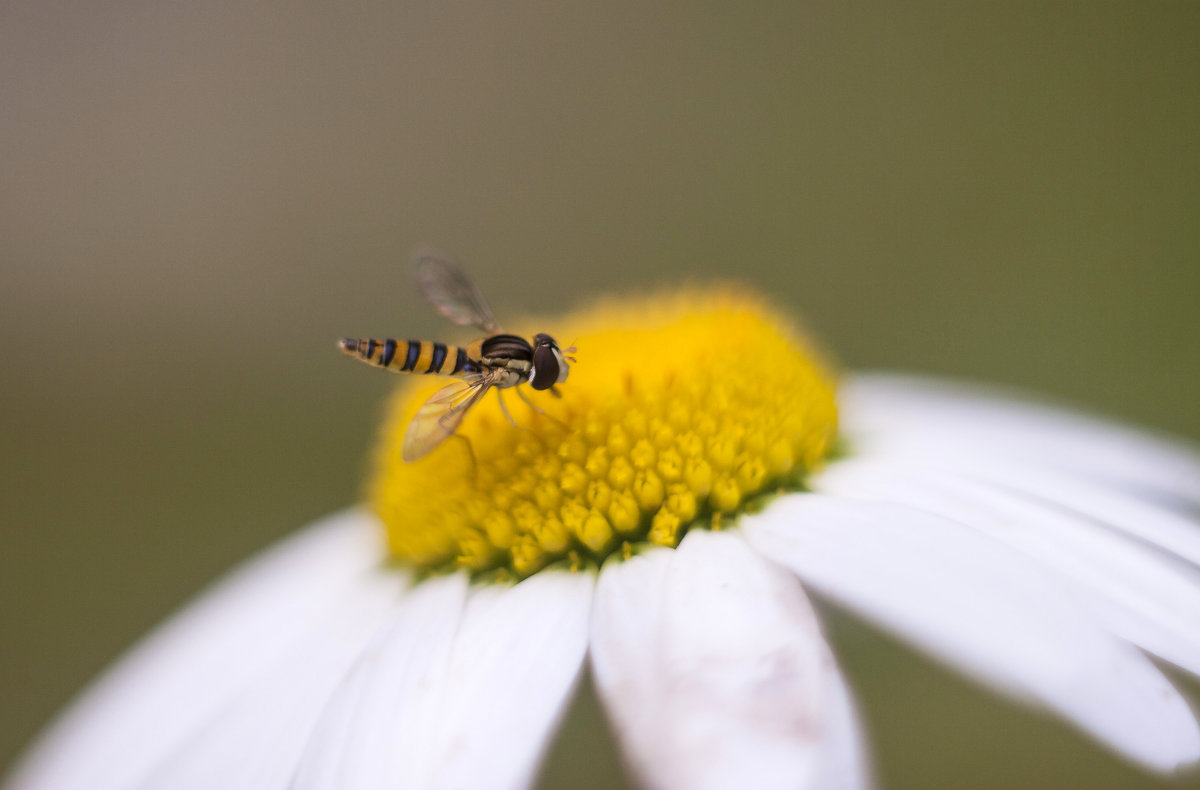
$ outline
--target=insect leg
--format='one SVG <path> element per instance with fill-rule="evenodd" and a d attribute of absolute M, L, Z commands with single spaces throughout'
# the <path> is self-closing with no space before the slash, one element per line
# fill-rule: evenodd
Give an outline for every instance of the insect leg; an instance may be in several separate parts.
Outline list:
<path fill-rule="evenodd" d="M 565 423 L 549 414 L 532 402 L 524 393 L 520 387 L 514 389 L 523 402 L 536 413 L 554 422 L 565 430 L 569 430 L 569 428 Z M 561 398 L 561 394 L 556 392 L 552 386 L 550 389 L 556 396 Z"/>
<path fill-rule="evenodd" d="M 469 438 L 461 434 L 455 433 L 449 438 L 460 440 L 464 442 L 471 464 L 473 477 L 477 477 L 478 467 L 477 461 L 473 446 Z"/>
<path fill-rule="evenodd" d="M 501 389 L 497 388 L 496 391 L 499 401 L 500 408 L 507 421 L 515 428 L 519 427 L 509 412 L 506 406 Z"/>

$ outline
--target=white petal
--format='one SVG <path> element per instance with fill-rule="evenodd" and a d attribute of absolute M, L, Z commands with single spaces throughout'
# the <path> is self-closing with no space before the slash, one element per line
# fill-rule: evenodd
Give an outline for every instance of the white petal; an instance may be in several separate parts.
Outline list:
<path fill-rule="evenodd" d="M 145 789 L 202 790 L 219 787 L 223 790 L 282 790 L 289 786 L 320 714 L 340 682 L 400 601 L 396 573 L 380 570 L 373 582 L 345 599 L 339 609 L 294 644 L 287 658 L 258 678 L 230 705 L 162 762 L 142 785 Z"/>
<path fill-rule="evenodd" d="M 1123 487 L 1135 493 L 1154 494 L 1200 503 L 1200 450 L 1177 440 L 1151 436 L 1142 431 L 1014 397 L 1012 393 L 938 379 L 871 374 L 852 377 L 845 384 L 840 395 L 842 426 L 854 444 L 872 447 L 880 443 L 910 452 L 929 452 L 944 459 L 962 453 L 975 457 L 988 457 L 1085 476 L 1102 485 Z"/>
<path fill-rule="evenodd" d="M 856 456 L 884 460 L 911 468 L 941 470 L 1022 492 L 1023 496 L 1070 509 L 1200 565 L 1200 532 L 1195 521 L 1200 502 L 1200 456 L 1183 446 L 1148 437 L 1130 429 L 1038 405 L 990 396 L 987 392 L 941 381 L 874 376 L 854 378 L 844 394 L 841 423 Z"/>
<path fill-rule="evenodd" d="M 462 574 L 428 580 L 416 586 L 399 607 L 392 627 L 362 657 L 331 699 L 312 735 L 293 786 L 296 790 L 406 787 L 402 780 L 426 765 L 435 741 L 431 724 L 436 717 L 453 643 L 465 603 L 467 584 Z"/>
<path fill-rule="evenodd" d="M 874 787 L 873 774 L 869 759 L 869 751 L 856 705 L 850 690 L 835 661 L 831 659 L 826 665 L 825 677 L 827 706 L 825 717 L 827 730 L 812 786 L 824 790 L 867 790 Z"/>
<path fill-rule="evenodd" d="M 38 788 L 103 790 L 134 787 L 161 763 L 190 742 L 208 723 L 235 704 L 249 686 L 291 657 L 293 647 L 363 589 L 384 554 L 378 522 L 355 510 L 320 522 L 243 565 L 200 599 L 150 635 L 104 675 L 46 735 L 13 774 L 10 787 L 31 790 Z"/>
<path fill-rule="evenodd" d="M 1028 558 L 949 520 L 901 506 L 833 499 L 819 495 L 799 495 L 781 498 L 760 516 L 744 518 L 743 526 L 752 544 L 766 555 L 790 567 L 826 595 L 963 672 L 1008 694 L 1041 703 L 1124 755 L 1153 769 L 1168 770 L 1200 758 L 1200 730 L 1184 699 L 1139 651 L 1101 629 L 1067 592 Z"/>
<path fill-rule="evenodd" d="M 594 579 L 587 574 L 541 573 L 511 588 L 485 587 L 468 592 L 461 576 L 430 580 L 414 590 L 394 628 L 361 661 L 325 713 L 295 784 L 296 788 L 516 788 L 528 786 L 552 730 L 568 700 L 586 651 L 588 614 Z"/>
<path fill-rule="evenodd" d="M 511 588 L 491 586 L 472 595 L 454 649 L 449 672 L 453 680 L 438 716 L 438 747 L 426 787 L 461 788 L 519 788 L 529 786 L 555 726 L 561 717 L 581 669 L 588 642 L 591 601 L 596 579 L 592 574 L 544 571 Z"/>
<path fill-rule="evenodd" d="M 1151 501 L 1142 500 L 1088 480 L 1076 480 L 1067 475 L 1041 470 L 1035 472 L 1016 465 L 1004 465 L 977 460 L 969 465 L 962 465 L 955 471 L 965 477 L 1003 486 L 1032 500 L 1053 504 L 1070 510 L 1170 552 L 1196 565 L 1200 565 L 1200 528 L 1195 520 Z M 1137 464 L 1137 459 L 1130 459 L 1130 464 Z"/>
<path fill-rule="evenodd" d="M 975 529 L 1025 553 L 1078 586 L 1081 600 L 1107 628 L 1146 650 L 1200 675 L 1200 571 L 1179 563 L 1157 551 L 1074 514 L 1025 499 L 1013 493 L 946 474 L 913 471 L 890 463 L 867 460 L 849 460 L 835 463 L 811 481 L 814 491 L 847 497 L 891 501 L 925 509 Z"/>
<path fill-rule="evenodd" d="M 812 788 L 829 737 L 828 710 L 832 707 L 827 680 L 833 663 L 813 610 L 795 579 L 757 557 L 737 534 L 692 531 L 675 551 L 653 550 L 624 562 L 606 565 L 601 574 L 592 622 L 592 659 L 597 686 L 625 754 L 641 781 L 651 788 Z"/>

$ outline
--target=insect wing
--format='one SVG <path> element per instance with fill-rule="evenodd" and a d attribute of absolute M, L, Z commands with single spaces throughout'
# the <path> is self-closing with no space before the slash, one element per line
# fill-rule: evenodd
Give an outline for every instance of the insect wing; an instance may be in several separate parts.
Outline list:
<path fill-rule="evenodd" d="M 447 253 L 433 248 L 422 248 L 414 254 L 415 267 L 418 284 L 425 298 L 441 313 L 455 323 L 461 325 L 474 325 L 488 335 L 499 333 L 499 326 L 492 312 L 475 284 L 465 273 L 453 257 Z"/>
<path fill-rule="evenodd" d="M 494 378 L 488 375 L 478 375 L 452 383 L 438 391 L 420 407 L 406 431 L 403 448 L 403 457 L 406 462 L 416 461 L 429 453 L 454 433 L 471 407 L 478 402 L 493 384 Z"/>

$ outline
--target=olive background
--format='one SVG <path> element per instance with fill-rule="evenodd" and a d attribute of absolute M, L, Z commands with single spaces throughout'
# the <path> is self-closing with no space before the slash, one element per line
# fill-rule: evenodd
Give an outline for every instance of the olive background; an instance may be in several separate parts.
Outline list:
<path fill-rule="evenodd" d="M 381 404 L 394 381 L 339 357 L 333 342 L 343 334 L 443 338 L 447 329 L 413 291 L 405 261 L 412 246 L 428 241 L 458 252 L 502 317 L 565 310 L 602 293 L 736 276 L 799 313 L 848 369 L 891 368 L 1004 383 L 1192 440 L 1200 439 L 1200 47 L 1200 5 L 1189 3 L 882 4 L 782 2 L 364 2 L 360 4 L 13 0 L 0 6 L 0 494 L 0 765 L 9 764 L 33 733 L 109 660 L 235 562 L 305 523 L 356 500 Z M 862 625 L 824 609 L 862 706 L 883 788 L 1089 788 L 1200 787 L 1196 773 L 1159 786 L 1058 723 L 999 700 Z M 547 763 L 544 787 L 617 787 L 624 783 L 594 703 L 586 691 Z"/>

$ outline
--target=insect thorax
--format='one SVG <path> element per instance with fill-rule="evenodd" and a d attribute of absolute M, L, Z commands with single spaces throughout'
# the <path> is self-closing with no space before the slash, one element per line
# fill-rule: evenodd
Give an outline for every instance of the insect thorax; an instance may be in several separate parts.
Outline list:
<path fill-rule="evenodd" d="M 532 345 L 525 339 L 517 335 L 500 334 L 488 337 L 483 340 L 479 349 L 480 367 L 486 370 L 503 371 L 503 375 L 493 385 L 499 388 L 509 388 L 525 381 L 532 366 L 533 352 Z"/>
<path fill-rule="evenodd" d="M 499 334 L 483 339 L 480 352 L 483 359 L 497 361 L 505 360 L 520 361 L 532 363 L 533 355 L 533 348 L 529 341 L 517 335 Z"/>

